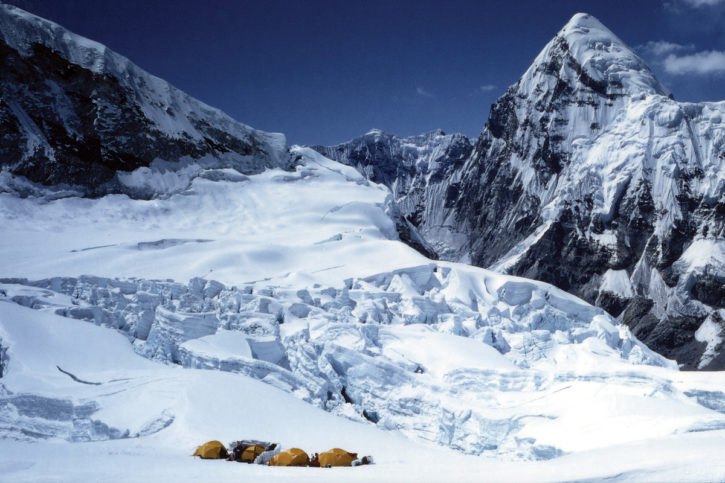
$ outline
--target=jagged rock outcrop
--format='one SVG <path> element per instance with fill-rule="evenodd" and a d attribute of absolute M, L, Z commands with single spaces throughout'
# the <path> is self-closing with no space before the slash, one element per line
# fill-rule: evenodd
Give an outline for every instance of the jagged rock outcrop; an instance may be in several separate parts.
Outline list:
<path fill-rule="evenodd" d="M 131 174 L 135 170 L 152 166 L 154 172 L 178 172 L 190 164 L 212 167 L 230 167 L 247 174 L 257 173 L 268 167 L 290 167 L 293 162 L 288 153 L 284 136 L 257 131 L 230 118 L 222 112 L 194 99 L 162 80 L 143 71 L 128 60 L 97 43 L 71 33 L 63 27 L 3 3 L 0 7 L 0 128 L 0 167 L 4 172 L 3 188 L 25 194 L 33 187 L 7 175 L 19 175 L 33 182 L 48 186 L 68 186 L 78 189 L 85 195 L 97 196 L 112 192 L 123 192 L 133 196 L 148 197 L 172 189 L 184 188 L 190 173 L 150 180 Z M 141 174 L 148 178 L 148 172 L 142 169 Z"/>
<path fill-rule="evenodd" d="M 424 192 L 421 204 L 428 207 L 445 191 L 445 201 L 430 218 L 450 222 L 450 232 L 465 235 L 465 242 L 437 239 L 424 229 L 420 231 L 444 258 L 468 260 L 476 265 L 548 282 L 599 305 L 631 327 L 636 335 L 657 351 L 676 360 L 685 368 L 724 369 L 721 353 L 725 264 L 723 232 L 725 225 L 725 103 L 677 103 L 638 56 L 590 14 L 576 14 L 545 48 L 524 75 L 492 106 L 489 118 L 468 159 L 450 164 L 444 190 Z M 358 140 L 322 152 L 350 153 L 337 158 L 353 166 L 399 163 L 398 158 L 381 159 L 371 154 L 361 160 Z M 425 210 L 418 226 L 430 225 Z M 391 187 L 396 180 L 380 179 Z M 405 162 L 415 166 L 416 157 Z"/>

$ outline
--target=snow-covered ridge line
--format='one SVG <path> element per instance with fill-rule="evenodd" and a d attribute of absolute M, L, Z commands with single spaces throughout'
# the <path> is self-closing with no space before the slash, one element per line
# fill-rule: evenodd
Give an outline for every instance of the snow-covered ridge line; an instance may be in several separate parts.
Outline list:
<path fill-rule="evenodd" d="M 7 145 L 0 146 L 1 162 L 9 171 L 45 185 L 83 185 L 89 194 L 98 195 L 107 192 L 134 192 L 135 188 L 114 177 L 116 173 L 151 166 L 154 171 L 172 171 L 197 163 L 207 166 L 235 168 L 249 175 L 270 167 L 289 168 L 294 162 L 289 155 L 284 135 L 260 131 L 234 120 L 219 110 L 193 98 L 163 80 L 144 71 L 127 59 L 98 43 L 75 34 L 56 24 L 4 3 L 0 8 L 0 45 L 7 74 L 1 82 L 6 98 L 15 100 L 2 109 L 2 129 L 8 133 Z"/>
<path fill-rule="evenodd" d="M 166 81 L 145 71 L 123 56 L 109 49 L 105 45 L 69 31 L 58 24 L 7 4 L 0 4 L 0 37 L 5 43 L 27 56 L 32 55 L 32 44 L 41 44 L 59 53 L 70 62 L 99 74 L 107 74 L 117 78 L 130 87 L 140 90 L 152 90 L 161 104 L 159 108 L 168 108 L 181 102 L 188 103 L 206 114 L 214 116 L 218 120 L 223 120 L 230 129 L 230 133 L 253 131 L 279 143 L 284 143 L 284 135 L 279 133 L 268 133 L 259 131 L 231 118 L 222 111 L 189 96 Z M 182 131 L 173 133 L 180 135 Z"/>

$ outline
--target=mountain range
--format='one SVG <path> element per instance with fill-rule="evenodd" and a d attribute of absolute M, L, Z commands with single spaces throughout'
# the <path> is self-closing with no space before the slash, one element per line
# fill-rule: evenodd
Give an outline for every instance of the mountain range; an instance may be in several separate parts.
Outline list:
<path fill-rule="evenodd" d="M 348 480 L 469 481 L 486 474 L 495 480 L 722 480 L 725 476 L 725 373 L 678 370 L 722 368 L 722 271 L 723 103 L 688 104 L 675 102 L 639 57 L 592 16 L 577 13 L 549 43 L 520 80 L 497 101 L 478 140 L 437 131 L 405 139 L 376 130 L 336 147 L 288 146 L 284 135 L 255 130 L 192 98 L 104 46 L 15 7 L 0 4 L 0 474 L 8 480 L 258 480 L 331 481 Z M 234 441 L 250 437 L 316 452 L 337 446 L 374 456 L 375 465 L 348 469 L 282 468 L 197 461 L 187 456 L 204 440 Z"/>
<path fill-rule="evenodd" d="M 639 56 L 592 16 L 577 13 L 544 48 L 518 82 L 493 104 L 487 123 L 477 140 L 436 132 L 405 139 L 376 130 L 348 142 L 332 147 L 314 146 L 321 154 L 356 168 L 369 179 L 389 186 L 404 214 L 442 259 L 459 261 L 505 273 L 546 281 L 601 307 L 630 327 L 649 347 L 691 369 L 724 369 L 721 341 L 725 303 L 725 261 L 723 236 L 725 208 L 725 102 L 683 103 L 675 101 Z"/>

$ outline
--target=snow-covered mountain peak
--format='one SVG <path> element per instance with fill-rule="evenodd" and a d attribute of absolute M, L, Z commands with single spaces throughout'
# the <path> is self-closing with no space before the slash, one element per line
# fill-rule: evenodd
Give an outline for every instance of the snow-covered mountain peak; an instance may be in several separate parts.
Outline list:
<path fill-rule="evenodd" d="M 644 61 L 630 48 L 596 18 L 586 13 L 577 13 L 571 19 L 543 49 L 521 80 L 527 88 L 530 84 L 524 80 L 538 77 L 543 74 L 552 75 L 564 82 L 575 90 L 579 90 L 584 86 L 598 93 L 609 97 L 642 94 L 670 95 L 669 91 L 661 85 Z"/>
<path fill-rule="evenodd" d="M 571 18 L 563 28 L 563 29 L 580 27 L 583 28 L 605 28 L 601 22 L 597 19 L 591 15 L 585 12 L 579 12 L 574 14 Z"/>
<path fill-rule="evenodd" d="M 725 352 L 720 348 L 725 337 L 725 293 L 721 242 L 725 229 L 725 102 L 681 103 L 673 99 L 640 57 L 596 18 L 582 13 L 575 15 L 543 49 L 526 72 L 493 105 L 484 130 L 473 146 L 433 133 L 366 144 L 364 137 L 319 151 L 390 187 L 404 215 L 412 222 L 441 259 L 469 262 L 475 265 L 552 283 L 606 309 L 632 328 L 651 347 L 689 368 L 725 368 Z"/>
<path fill-rule="evenodd" d="M 387 133 L 382 130 L 378 128 L 371 128 L 366 134 L 365 132 L 365 136 L 384 136 L 389 134 Z"/>
<path fill-rule="evenodd" d="M 669 91 L 660 84 L 644 61 L 615 35 L 595 18 L 587 14 L 576 14 L 543 49 L 517 83 L 511 86 L 492 108 L 479 151 L 484 152 L 492 147 L 496 150 L 504 149 L 504 156 L 523 169 L 523 183 L 528 191 L 537 193 L 550 192 L 549 179 L 580 158 L 574 156 L 575 144 L 606 132 L 610 126 L 633 114 L 639 102 L 651 98 L 657 102 L 670 103 Z M 491 142 L 490 137 L 505 140 L 505 145 Z M 546 204 L 552 198 L 542 195 L 542 199 Z"/>

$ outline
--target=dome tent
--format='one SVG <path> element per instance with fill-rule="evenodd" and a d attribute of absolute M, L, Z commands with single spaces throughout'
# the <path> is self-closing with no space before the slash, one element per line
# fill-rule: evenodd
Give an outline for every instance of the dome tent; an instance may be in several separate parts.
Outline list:
<path fill-rule="evenodd" d="M 277 443 L 265 442 L 265 441 L 249 439 L 250 440 L 239 440 L 231 442 L 228 446 L 230 455 L 230 460 L 241 462 L 252 463 L 258 456 L 267 451 L 272 450 L 278 446 Z"/>
<path fill-rule="evenodd" d="M 291 448 L 282 451 L 278 454 L 274 455 L 269 462 L 269 466 L 309 466 L 309 457 L 304 451 L 298 448 Z"/>
<path fill-rule="evenodd" d="M 251 463 L 261 454 L 266 451 L 266 448 L 260 445 L 251 445 L 243 449 L 240 456 L 240 462 L 244 462 Z"/>
<path fill-rule="evenodd" d="M 199 456 L 204 459 L 219 459 L 227 457 L 227 451 L 223 444 L 218 441 L 214 440 L 203 444 L 197 448 L 193 455 L 194 456 Z"/>
<path fill-rule="evenodd" d="M 321 467 L 348 466 L 352 466 L 352 462 L 357 458 L 357 453 L 351 453 L 339 448 L 334 448 L 330 450 L 319 454 L 318 460 Z"/>

